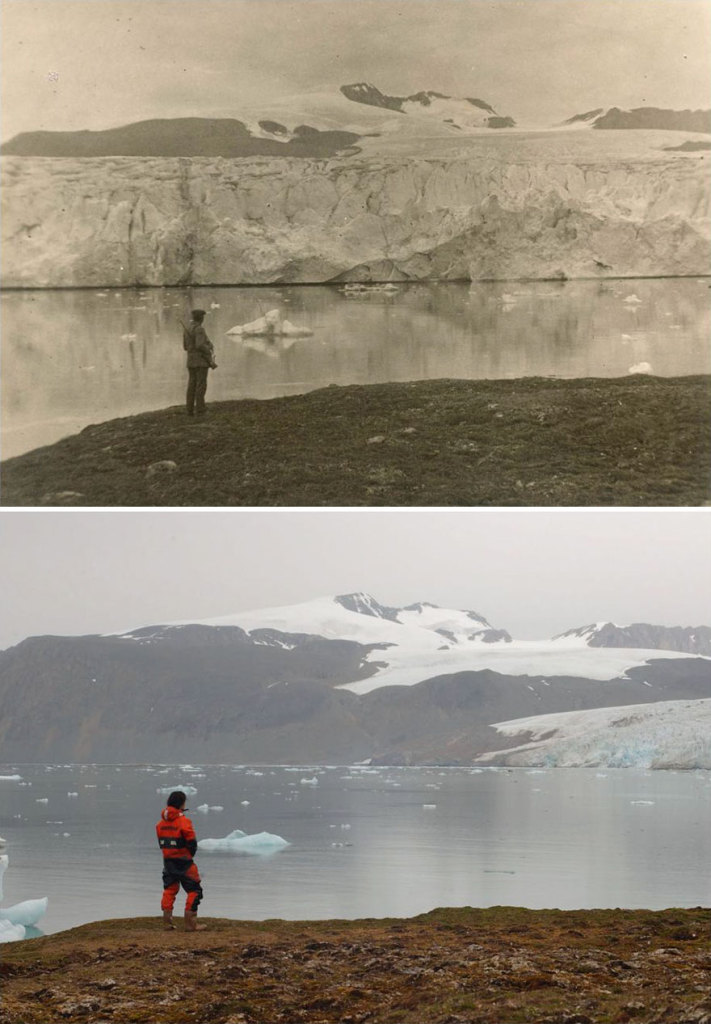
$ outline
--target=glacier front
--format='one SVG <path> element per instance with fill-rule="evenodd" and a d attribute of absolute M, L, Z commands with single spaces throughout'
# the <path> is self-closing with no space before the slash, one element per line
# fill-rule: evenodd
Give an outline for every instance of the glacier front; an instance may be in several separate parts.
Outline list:
<path fill-rule="evenodd" d="M 493 728 L 505 736 L 519 736 L 527 741 L 519 746 L 495 753 L 479 755 L 476 761 L 514 766 L 675 768 L 711 770 L 711 699 L 659 701 L 653 704 L 632 705 L 548 714 L 493 724 Z"/>
<path fill-rule="evenodd" d="M 501 279 L 522 278 L 688 275 L 708 274 L 711 251 L 710 184 L 705 161 L 696 153 L 670 150 L 688 137 L 683 131 L 510 132 L 449 138 L 389 137 L 362 139 L 357 151 L 328 159 L 183 157 L 2 157 L 2 287 L 104 286 L 322 282 L 332 280 Z"/>

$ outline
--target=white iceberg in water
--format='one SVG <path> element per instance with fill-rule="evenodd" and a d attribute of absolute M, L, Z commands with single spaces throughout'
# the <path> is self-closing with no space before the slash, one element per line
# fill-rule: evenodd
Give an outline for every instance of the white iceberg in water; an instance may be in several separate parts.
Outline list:
<path fill-rule="evenodd" d="M 15 925 L 8 921 L 0 918 L 0 943 L 22 940 L 25 936 L 26 930 L 24 926 L 20 925 Z"/>
<path fill-rule="evenodd" d="M 48 905 L 48 897 L 24 901 L 7 908 L 0 908 L 0 943 L 20 940 L 25 937 L 27 927 L 34 926 L 45 913 Z M 9 863 L 8 854 L 0 854 L 0 900 L 3 894 L 2 879 Z M 0 849 L 4 849 L 5 841 L 0 838 Z"/>
<path fill-rule="evenodd" d="M 48 897 L 23 901 L 8 908 L 0 908 L 0 923 L 7 921 L 14 925 L 19 925 L 26 927 L 35 925 L 46 912 L 48 905 Z"/>
<path fill-rule="evenodd" d="M 156 792 L 160 794 L 169 794 L 175 791 L 183 791 L 187 796 L 194 795 L 199 791 L 196 788 L 189 785 L 180 784 L 175 786 L 161 787 L 157 788 Z"/>
<path fill-rule="evenodd" d="M 198 846 L 199 850 L 205 852 L 221 852 L 255 854 L 271 854 L 292 844 L 277 835 L 265 832 L 249 835 L 238 829 L 221 838 L 208 838 L 199 841 Z"/>
<path fill-rule="evenodd" d="M 297 336 L 310 336 L 314 332 L 308 328 L 296 326 L 289 321 L 282 318 L 282 313 L 278 308 L 269 311 L 264 315 L 256 320 L 243 325 L 237 325 L 224 333 L 234 336 L 250 335 L 263 336 L 276 336 L 280 335 Z"/>

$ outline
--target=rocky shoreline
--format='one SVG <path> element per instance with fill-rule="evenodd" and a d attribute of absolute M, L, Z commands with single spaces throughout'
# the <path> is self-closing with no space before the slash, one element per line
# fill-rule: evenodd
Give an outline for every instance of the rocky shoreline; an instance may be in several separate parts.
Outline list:
<path fill-rule="evenodd" d="M 441 909 L 410 919 L 291 922 L 272 920 L 259 923 L 206 918 L 206 932 L 165 931 L 157 917 L 98 922 L 42 938 L 5 945 L 0 968 L 3 990 L 0 1024 L 44 1024 L 48 1021 L 171 1024 L 336 1024 L 402 1024 L 627 1024 L 707 1024 L 711 1019 L 711 945 L 708 909 L 560 911 L 494 907 L 485 909 Z"/>
<path fill-rule="evenodd" d="M 611 379 L 440 380 L 324 388 L 300 396 L 212 403 L 205 417 L 188 418 L 180 406 L 89 426 L 76 435 L 2 463 L 1 504 L 11 506 L 438 506 L 703 505 L 711 500 L 711 376 L 668 378 L 633 375 Z"/>

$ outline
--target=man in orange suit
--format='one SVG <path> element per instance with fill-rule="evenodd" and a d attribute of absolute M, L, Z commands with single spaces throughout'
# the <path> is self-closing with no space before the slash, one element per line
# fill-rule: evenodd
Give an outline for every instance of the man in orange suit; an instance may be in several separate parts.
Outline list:
<path fill-rule="evenodd" d="M 176 897 L 181 886 L 187 892 L 184 916 L 186 929 L 190 931 L 203 930 L 205 926 L 197 923 L 197 909 L 203 897 L 200 876 L 193 859 L 197 848 L 196 835 L 191 821 L 185 814 L 186 793 L 174 790 L 168 797 L 167 804 L 156 827 L 158 842 L 163 855 L 163 896 L 161 902 L 164 926 L 169 929 L 175 928 L 172 915 Z"/>

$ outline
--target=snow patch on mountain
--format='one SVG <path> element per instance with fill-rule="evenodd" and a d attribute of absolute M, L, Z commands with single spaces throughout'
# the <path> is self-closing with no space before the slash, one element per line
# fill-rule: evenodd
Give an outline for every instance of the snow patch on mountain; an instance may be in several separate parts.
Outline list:
<path fill-rule="evenodd" d="M 711 769 L 711 699 L 671 701 L 549 714 L 497 723 L 492 727 L 505 736 L 526 738 L 530 741 L 502 752 L 481 755 L 477 760 L 518 766 L 667 768 L 676 767 Z"/>
<path fill-rule="evenodd" d="M 432 90 L 422 91 L 406 97 L 384 95 L 377 87 L 365 82 L 360 82 L 342 86 L 341 93 L 348 99 L 362 105 L 399 112 L 417 120 L 448 125 L 459 131 L 486 130 L 516 126 L 513 118 L 500 116 L 491 105 L 481 99 L 452 97 Z"/>
<path fill-rule="evenodd" d="M 294 605 L 241 612 L 215 618 L 177 622 L 149 630 L 153 642 L 167 631 L 189 626 L 238 627 L 251 636 L 254 642 L 291 643 L 294 636 L 316 636 L 327 639 L 352 641 L 370 649 L 364 652 L 363 663 L 377 670 L 368 678 L 338 686 L 361 696 L 383 686 L 411 686 L 437 676 L 465 672 L 489 670 L 506 675 L 580 678 L 584 680 L 608 681 L 623 677 L 631 669 L 671 655 L 657 648 L 625 646 L 596 646 L 590 642 L 604 622 L 570 631 L 551 640 L 515 642 L 505 630 L 496 630 L 475 611 L 447 609 L 425 602 L 398 608 L 384 606 L 364 592 L 322 597 Z M 124 639 L 145 640 L 146 629 L 121 634 Z M 675 659 L 697 656 L 674 650 Z"/>
<path fill-rule="evenodd" d="M 632 668 L 643 666 L 666 656 L 657 651 L 632 649 L 593 649 L 583 642 L 572 641 L 567 645 L 549 641 L 515 641 L 491 644 L 476 639 L 467 646 L 442 646 L 436 651 L 400 648 L 370 654 L 366 661 L 379 663 L 378 673 L 366 679 L 338 687 L 361 695 L 384 686 L 410 686 L 437 676 L 488 670 L 506 675 L 580 678 L 582 685 L 588 680 L 607 681 L 622 678 Z M 675 653 L 674 658 L 693 657 L 689 655 Z"/>

